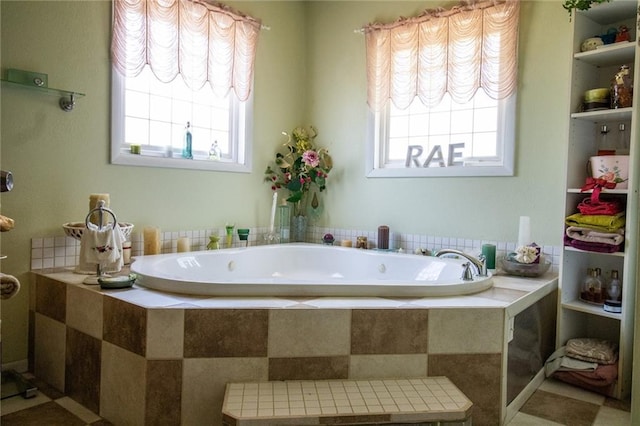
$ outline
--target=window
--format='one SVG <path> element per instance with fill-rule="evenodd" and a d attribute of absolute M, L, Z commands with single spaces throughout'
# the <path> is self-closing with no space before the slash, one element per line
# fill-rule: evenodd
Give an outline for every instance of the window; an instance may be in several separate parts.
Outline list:
<path fill-rule="evenodd" d="M 503 0 L 493 1 L 473 0 L 447 10 L 426 10 L 414 18 L 401 18 L 390 24 L 371 23 L 364 28 L 367 52 L 367 94 L 369 109 L 367 174 L 371 177 L 464 176 L 513 175 L 517 68 L 517 52 L 519 0 Z"/>
<path fill-rule="evenodd" d="M 239 101 L 232 90 L 224 97 L 216 96 L 208 84 L 195 91 L 187 87 L 182 77 L 178 76 L 170 83 L 159 82 L 147 65 L 138 76 L 126 78 L 113 69 L 112 102 L 112 163 L 145 166 L 245 172 L 251 172 L 250 154 L 251 150 L 250 128 L 251 124 L 251 97 L 245 102 Z M 182 158 L 186 122 L 191 125 L 193 159 Z M 132 153 L 131 145 L 139 145 L 139 153 Z"/>
<path fill-rule="evenodd" d="M 221 3 L 210 3 L 204 0 L 184 0 L 168 2 L 149 0 L 113 0 L 112 71 L 112 133 L 111 158 L 113 163 L 165 167 L 250 172 L 252 101 L 253 71 L 258 35 L 262 25 L 259 20 L 240 13 Z M 191 133 L 190 156 L 182 152 L 187 122 Z"/>
<path fill-rule="evenodd" d="M 367 165 L 367 176 L 374 177 L 466 176 L 513 175 L 514 151 L 515 95 L 499 101 L 490 98 L 480 89 L 468 103 L 460 104 L 454 102 L 448 94 L 444 96 L 441 103 L 429 109 L 417 97 L 404 111 L 391 104 L 378 113 L 370 112 L 369 123 L 370 144 Z"/>

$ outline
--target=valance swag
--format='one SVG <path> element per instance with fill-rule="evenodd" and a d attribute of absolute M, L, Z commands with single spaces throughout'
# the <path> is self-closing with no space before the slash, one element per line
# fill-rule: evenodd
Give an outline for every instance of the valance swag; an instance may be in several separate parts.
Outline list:
<path fill-rule="evenodd" d="M 448 9 L 426 10 L 418 16 L 410 18 L 401 18 L 390 24 L 371 23 L 365 27 L 368 89 L 368 105 L 374 111 L 380 111 L 391 98 L 396 107 L 403 109 L 409 106 L 417 95 L 426 106 L 436 106 L 447 92 L 456 103 L 468 102 L 480 86 L 492 99 L 503 99 L 515 92 L 517 84 L 517 54 L 519 11 L 519 0 L 498 1 L 470 2 Z"/>
<path fill-rule="evenodd" d="M 113 19 L 113 32 L 111 50 L 113 64 L 118 72 L 129 77 L 137 76 L 147 63 L 158 80 L 170 83 L 179 73 L 191 89 L 198 90 L 208 81 L 216 95 L 225 96 L 232 87 L 240 100 L 246 100 L 251 92 L 256 46 L 261 25 L 259 20 L 242 14 L 221 3 L 212 4 L 202 0 L 114 0 Z"/>

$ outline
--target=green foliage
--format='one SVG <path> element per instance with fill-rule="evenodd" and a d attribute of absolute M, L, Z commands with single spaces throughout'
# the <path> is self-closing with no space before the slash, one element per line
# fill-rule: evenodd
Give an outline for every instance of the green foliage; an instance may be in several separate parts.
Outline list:
<path fill-rule="evenodd" d="M 590 9 L 593 3 L 599 4 L 600 3 L 608 2 L 611 0 L 565 0 L 564 5 L 563 3 L 563 8 L 568 11 L 570 20 L 571 20 L 574 10 L 586 10 Z"/>

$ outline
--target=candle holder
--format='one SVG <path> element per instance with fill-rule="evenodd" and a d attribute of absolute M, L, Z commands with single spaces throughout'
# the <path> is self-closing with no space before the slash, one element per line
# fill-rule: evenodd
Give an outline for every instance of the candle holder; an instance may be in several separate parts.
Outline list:
<path fill-rule="evenodd" d="M 235 225 L 233 224 L 227 224 L 225 225 L 226 237 L 226 243 L 225 247 L 227 248 L 231 248 L 232 247 L 233 237 L 233 232 Z"/>
<path fill-rule="evenodd" d="M 248 239 L 250 231 L 249 229 L 244 228 L 239 228 L 237 231 L 239 239 L 242 241 L 245 241 L 245 247 L 249 246 L 248 245 Z"/>
<path fill-rule="evenodd" d="M 279 234 L 275 232 L 269 232 L 264 234 L 263 239 L 265 244 L 279 244 L 281 239 Z"/>

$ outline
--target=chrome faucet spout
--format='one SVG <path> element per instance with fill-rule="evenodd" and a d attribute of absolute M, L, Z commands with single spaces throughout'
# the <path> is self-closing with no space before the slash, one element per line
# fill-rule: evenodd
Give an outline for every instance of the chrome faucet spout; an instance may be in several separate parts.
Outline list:
<path fill-rule="evenodd" d="M 447 255 L 454 255 L 462 257 L 466 259 L 472 263 L 475 267 L 477 271 L 477 276 L 482 277 L 486 277 L 488 276 L 485 256 L 481 255 L 477 258 L 467 254 L 459 250 L 453 249 L 441 249 L 434 255 L 437 257 L 441 257 Z"/>

